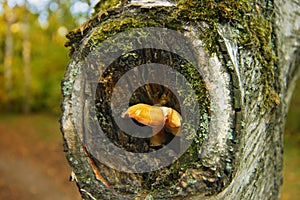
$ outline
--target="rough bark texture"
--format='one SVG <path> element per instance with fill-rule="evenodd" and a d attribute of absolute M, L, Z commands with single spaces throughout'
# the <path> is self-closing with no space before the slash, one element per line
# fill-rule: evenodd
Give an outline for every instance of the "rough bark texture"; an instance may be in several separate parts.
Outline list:
<path fill-rule="evenodd" d="M 63 113 L 61 121 L 67 157 L 73 170 L 72 177 L 77 183 L 83 199 L 235 199 L 279 199 L 282 180 L 283 127 L 288 105 L 299 71 L 300 62 L 299 55 L 300 24 L 299 3 L 295 1 L 217 1 L 148 1 L 144 0 L 119 4 L 108 10 L 104 10 L 99 3 L 94 17 L 78 29 L 69 34 L 67 46 L 71 47 L 71 60 L 62 83 L 63 101 L 62 105 Z M 183 137 L 175 137 L 166 132 L 170 141 L 181 147 L 176 150 L 163 148 L 167 143 L 158 148 L 149 147 L 149 139 L 130 136 L 118 127 L 117 123 L 126 126 L 131 122 L 118 118 L 126 107 L 137 103 L 158 104 L 171 107 L 181 113 L 183 120 Z M 153 171 L 139 172 L 144 160 L 154 163 L 158 163 L 169 156 L 180 152 L 184 146 L 183 139 L 191 143 L 172 164 Z M 153 68 L 152 63 L 160 64 L 160 71 L 166 65 L 180 74 L 170 73 L 165 69 L 160 77 L 164 84 L 154 82 L 143 84 L 146 80 L 154 80 L 158 77 L 150 73 Z M 188 92 L 180 82 L 181 75 L 186 79 L 196 96 Z M 146 155 L 164 149 L 164 158 L 152 159 Z M 130 170 L 125 169 L 131 155 L 142 152 L 146 154 L 131 160 Z M 123 37 L 127 43 L 110 38 L 122 32 L 127 32 Z M 133 91 L 127 102 L 122 101 L 126 96 L 123 89 Z M 100 125 L 106 137 L 99 136 L 95 124 Z M 189 115 L 195 115 L 198 127 L 189 127 L 193 120 Z M 128 71 L 132 72 L 119 86 L 118 82 Z M 177 33 L 160 28 L 175 30 L 184 38 L 184 46 Z M 121 148 L 124 152 L 114 152 L 114 146 Z M 108 40 L 112 43 L 108 46 L 100 47 Z M 142 71 L 136 66 L 147 65 Z M 173 83 L 181 86 L 176 88 L 170 88 Z M 137 48 L 141 44 L 146 44 L 145 48 Z M 200 112 L 194 111 L 197 103 Z M 113 53 L 117 59 L 110 60 Z M 100 55 L 109 52 L 109 57 Z"/>

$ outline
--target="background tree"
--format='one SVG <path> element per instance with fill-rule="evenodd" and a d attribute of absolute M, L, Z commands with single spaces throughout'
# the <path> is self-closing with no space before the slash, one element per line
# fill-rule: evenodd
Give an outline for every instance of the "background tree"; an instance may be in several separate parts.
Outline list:
<path fill-rule="evenodd" d="M 23 38 L 22 51 L 24 66 L 24 97 L 23 108 L 23 112 L 27 114 L 30 112 L 30 104 L 29 106 L 30 98 L 30 60 L 31 44 L 29 40 L 29 22 L 28 18 L 27 1 L 25 1 L 24 5 L 23 24 Z"/>
<path fill-rule="evenodd" d="M 10 9 L 6 3 L 3 3 L 6 15 L 5 14 L 6 28 L 5 47 L 4 66 L 4 80 L 5 92 L 8 97 L 10 96 L 12 88 L 12 69 L 13 51 L 13 41 L 11 28 L 13 23 L 14 23 L 15 19 L 14 13 L 13 13 L 12 9 Z M 9 104 L 9 103 L 7 105 L 9 110 L 10 105 Z"/>

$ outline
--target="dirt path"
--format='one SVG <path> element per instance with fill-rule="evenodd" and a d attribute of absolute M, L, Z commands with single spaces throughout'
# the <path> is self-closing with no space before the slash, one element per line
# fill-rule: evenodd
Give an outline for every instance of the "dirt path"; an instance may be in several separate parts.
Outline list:
<path fill-rule="evenodd" d="M 32 116 L 0 116 L 0 200 L 49 200 L 79 200 L 80 196 L 74 183 L 69 182 L 70 168 L 68 165 L 63 152 L 61 139 L 59 130 L 59 126 L 56 118 L 42 115 L 36 115 Z"/>
<path fill-rule="evenodd" d="M 0 171 L 3 187 L 8 186 L 10 194 L 5 194 L 5 189 L 0 192 L 4 195 L 5 199 L 13 199 L 12 196 L 16 199 L 42 199 L 46 200 L 61 199 L 70 199 L 64 190 L 51 180 L 51 177 L 50 177 L 33 163 L 24 159 L 16 158 L 9 158 L 0 156 Z M 22 198 L 15 198 L 22 194 Z M 15 191 L 12 190 L 15 189 Z"/>

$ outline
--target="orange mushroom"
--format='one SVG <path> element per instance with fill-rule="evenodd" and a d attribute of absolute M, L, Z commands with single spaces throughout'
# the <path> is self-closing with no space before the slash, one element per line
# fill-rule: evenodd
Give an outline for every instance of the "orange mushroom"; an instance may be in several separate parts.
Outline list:
<path fill-rule="evenodd" d="M 181 136 L 181 130 L 180 132 L 181 122 L 181 117 L 179 113 L 175 110 L 171 108 L 162 106 L 153 106 L 141 103 L 135 105 L 130 107 L 122 114 L 121 118 L 132 118 L 141 123 L 148 126 L 152 127 L 153 136 L 150 137 L 150 146 L 158 146 L 162 144 L 162 143 L 166 141 L 166 136 L 164 132 L 163 127 L 174 135 L 177 136 Z"/>
<path fill-rule="evenodd" d="M 122 114 L 122 118 L 128 118 L 126 117 L 132 118 L 141 123 L 145 125 L 152 126 L 163 126 L 165 122 L 165 117 L 163 111 L 160 107 L 156 106 L 152 106 L 145 104 L 140 103 L 138 104 L 137 104 L 128 108 L 127 111 Z"/>
<path fill-rule="evenodd" d="M 181 129 L 181 124 L 182 118 L 180 114 L 175 110 L 171 108 L 167 107 L 162 107 L 162 109 L 166 109 L 165 110 L 166 115 L 165 128 L 174 135 L 177 136 L 182 136 Z"/>

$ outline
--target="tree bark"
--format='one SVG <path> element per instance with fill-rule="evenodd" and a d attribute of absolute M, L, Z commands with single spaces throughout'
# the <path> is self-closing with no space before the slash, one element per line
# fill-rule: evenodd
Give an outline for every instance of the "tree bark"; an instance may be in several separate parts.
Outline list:
<path fill-rule="evenodd" d="M 112 2 L 113 8 L 104 11 L 99 3 L 95 16 L 76 30 L 69 33 L 67 46 L 71 47 L 71 59 L 62 83 L 63 102 L 62 106 L 61 129 L 64 137 L 66 154 L 73 171 L 71 179 L 76 181 L 83 199 L 279 199 L 282 180 L 283 128 L 290 99 L 296 80 L 299 75 L 300 4 L 295 1 L 196 1 L 179 0 L 175 1 L 145 1 L 129 1 L 125 5 Z M 169 107 L 179 112 L 182 118 L 182 136 L 173 136 L 166 129 L 162 129 L 168 139 L 159 147 L 152 148 L 149 144 L 149 137 L 140 137 L 151 133 L 151 127 L 140 126 L 128 119 L 122 119 L 121 115 L 128 107 L 139 103 Z"/>
<path fill-rule="evenodd" d="M 30 112 L 30 56 L 31 52 L 30 48 L 31 48 L 29 37 L 29 26 L 28 15 L 27 6 L 28 2 L 26 0 L 25 3 L 24 7 L 23 24 L 23 38 L 22 51 L 24 66 L 23 70 L 24 74 L 24 92 L 23 111 L 26 115 L 27 114 Z"/>
<path fill-rule="evenodd" d="M 5 90 L 7 97 L 8 102 L 7 105 L 6 109 L 9 110 L 10 110 L 10 105 L 12 86 L 12 72 L 13 52 L 13 40 L 11 28 L 15 20 L 15 18 L 13 10 L 5 3 L 4 2 L 4 6 L 6 10 L 5 21 L 6 19 L 6 24 L 7 28 L 6 29 L 5 46 L 4 65 L 4 84 Z"/>

